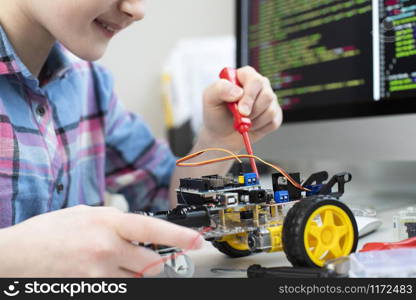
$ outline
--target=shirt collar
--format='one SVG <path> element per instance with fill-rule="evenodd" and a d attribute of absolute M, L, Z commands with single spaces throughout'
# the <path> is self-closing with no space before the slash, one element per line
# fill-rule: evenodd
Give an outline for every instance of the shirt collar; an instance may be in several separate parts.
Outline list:
<path fill-rule="evenodd" d="M 0 75 L 13 74 L 20 73 L 26 78 L 31 79 L 35 79 L 33 75 L 21 60 L 14 49 L 3 28 L 0 25 Z M 61 44 L 57 42 L 53 47 L 47 59 L 46 64 L 47 72 L 53 76 L 61 76 L 68 70 L 71 65 L 71 61 L 65 54 L 66 50 Z"/>

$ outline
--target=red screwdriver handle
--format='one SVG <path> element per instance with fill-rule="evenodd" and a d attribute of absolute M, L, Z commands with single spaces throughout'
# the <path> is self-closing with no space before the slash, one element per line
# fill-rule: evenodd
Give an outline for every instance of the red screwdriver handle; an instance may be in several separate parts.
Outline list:
<path fill-rule="evenodd" d="M 234 117 L 234 128 L 241 134 L 248 131 L 251 127 L 252 124 L 250 119 L 241 115 L 238 109 L 238 102 L 234 102 L 232 103 L 227 103 L 227 105 Z M 242 86 L 238 79 L 237 74 L 237 70 L 233 68 L 225 68 L 220 72 L 220 77 L 221 79 L 225 79 L 236 85 L 240 87 L 242 87 Z"/>
<path fill-rule="evenodd" d="M 227 103 L 228 107 L 232 113 L 234 117 L 234 126 L 235 130 L 239 132 L 242 135 L 246 150 L 249 155 L 253 155 L 253 151 L 250 140 L 248 132 L 252 125 L 251 120 L 248 118 L 241 115 L 238 109 L 238 102 L 234 102 L 232 103 Z M 224 68 L 220 74 L 220 78 L 228 80 L 232 83 L 242 88 L 242 86 L 238 79 L 237 74 L 237 70 L 232 68 Z M 255 160 L 252 156 L 250 162 L 252 170 L 256 175 L 259 179 L 259 174 L 256 165 Z"/>

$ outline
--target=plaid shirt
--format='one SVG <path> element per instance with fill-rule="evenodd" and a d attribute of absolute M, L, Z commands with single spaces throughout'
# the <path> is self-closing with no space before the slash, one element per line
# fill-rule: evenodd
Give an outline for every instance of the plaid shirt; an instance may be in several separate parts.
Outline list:
<path fill-rule="evenodd" d="M 51 52 L 45 66 L 48 81 L 41 85 L 25 66 L 16 54 L 3 29 L 0 26 L 0 228 L 12 225 L 39 214 L 80 204 L 93 205 L 102 205 L 105 189 L 123 194 L 129 203 L 130 210 L 159 210 L 168 208 L 168 185 L 175 166 L 175 158 L 165 144 L 156 141 L 142 120 L 136 115 L 126 112 L 114 94 L 112 79 L 108 72 L 96 64 L 83 61 L 75 57 L 57 43 Z"/>

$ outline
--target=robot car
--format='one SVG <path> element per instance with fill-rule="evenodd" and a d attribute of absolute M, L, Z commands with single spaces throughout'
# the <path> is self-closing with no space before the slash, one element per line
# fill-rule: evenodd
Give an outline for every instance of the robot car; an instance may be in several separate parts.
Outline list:
<path fill-rule="evenodd" d="M 302 190 L 294 185 L 281 173 L 272 174 L 272 189 L 266 189 L 262 187 L 255 173 L 246 173 L 236 177 L 215 175 L 198 178 L 184 178 L 180 180 L 180 186 L 177 190 L 178 206 L 174 209 L 154 214 L 154 216 L 181 225 L 201 230 L 205 239 L 211 242 L 219 251 L 233 258 L 246 256 L 261 252 L 269 252 L 284 251 L 289 261 L 295 266 L 322 267 L 327 260 L 349 255 L 357 248 L 358 233 L 355 219 L 351 211 L 340 199 L 344 192 L 344 185 L 351 180 L 351 174 L 345 172 L 334 175 L 329 181 L 326 170 L 313 174 L 301 184 Z M 300 173 L 291 173 L 290 178 L 300 183 Z"/>

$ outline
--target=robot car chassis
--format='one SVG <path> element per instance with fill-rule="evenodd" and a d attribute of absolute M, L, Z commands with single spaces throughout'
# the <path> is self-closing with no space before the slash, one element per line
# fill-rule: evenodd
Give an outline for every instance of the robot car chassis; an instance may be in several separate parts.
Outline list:
<path fill-rule="evenodd" d="M 345 172 L 334 175 L 329 181 L 326 170 L 313 174 L 301 184 L 305 192 L 294 186 L 286 177 L 279 173 L 272 174 L 273 189 L 263 189 L 254 173 L 246 173 L 236 177 L 212 175 L 199 178 L 185 178 L 180 180 L 180 186 L 177 190 L 178 206 L 170 211 L 158 212 L 153 216 L 184 226 L 203 231 L 203 237 L 214 245 L 221 252 L 231 257 L 243 257 L 254 253 L 284 251 L 289 261 L 295 266 L 322 267 L 326 261 L 348 255 L 356 249 L 358 237 L 357 226 L 351 210 L 338 199 L 344 194 L 344 185 L 351 180 L 351 174 Z M 296 182 L 300 182 L 300 173 L 289 174 Z"/>

